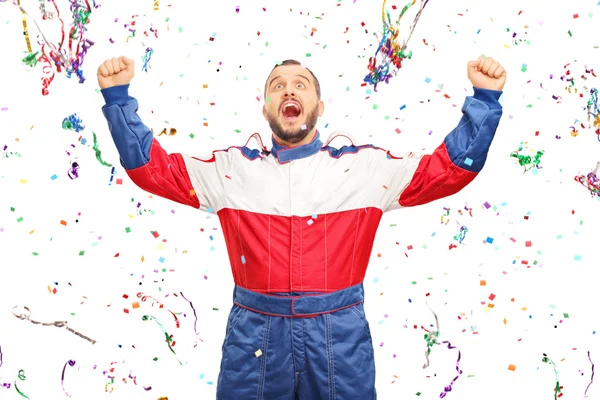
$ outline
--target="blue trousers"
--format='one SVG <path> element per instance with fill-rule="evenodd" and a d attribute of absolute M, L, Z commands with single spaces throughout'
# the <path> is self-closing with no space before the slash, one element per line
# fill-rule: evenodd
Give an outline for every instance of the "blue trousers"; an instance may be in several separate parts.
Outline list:
<path fill-rule="evenodd" d="M 217 387 L 217 400 L 376 400 L 374 354 L 369 326 L 363 308 L 364 294 L 363 285 L 359 284 L 333 293 L 323 294 L 290 293 L 273 295 L 256 293 L 237 286 L 234 290 L 234 303 L 229 316 L 222 351 L 222 359 Z"/>

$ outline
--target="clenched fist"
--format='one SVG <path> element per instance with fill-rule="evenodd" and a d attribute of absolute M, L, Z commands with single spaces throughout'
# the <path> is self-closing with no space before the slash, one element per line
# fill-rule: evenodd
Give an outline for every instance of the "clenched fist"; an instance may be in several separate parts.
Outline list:
<path fill-rule="evenodd" d="M 101 89 L 104 89 L 115 86 L 125 85 L 130 83 L 134 76 L 134 61 L 124 56 L 120 56 L 122 57 L 109 59 L 99 66 L 97 74 L 98 82 Z"/>
<path fill-rule="evenodd" d="M 468 77 L 474 87 L 478 88 L 496 90 L 501 91 L 505 85 L 507 74 L 505 69 L 496 61 L 490 57 L 486 58 L 480 57 L 477 60 L 468 62 L 468 72 L 467 70 Z"/>

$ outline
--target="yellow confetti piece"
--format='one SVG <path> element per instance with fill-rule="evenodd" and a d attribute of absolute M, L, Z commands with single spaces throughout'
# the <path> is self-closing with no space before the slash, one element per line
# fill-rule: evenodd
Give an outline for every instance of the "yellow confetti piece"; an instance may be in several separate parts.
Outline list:
<path fill-rule="evenodd" d="M 23 178 L 21 178 L 20 181 L 20 183 L 26 184 L 27 182 L 27 180 Z"/>
<path fill-rule="evenodd" d="M 262 354 L 262 353 L 261 349 L 258 349 L 255 353 L 255 355 L 257 358 L 261 356 Z"/>

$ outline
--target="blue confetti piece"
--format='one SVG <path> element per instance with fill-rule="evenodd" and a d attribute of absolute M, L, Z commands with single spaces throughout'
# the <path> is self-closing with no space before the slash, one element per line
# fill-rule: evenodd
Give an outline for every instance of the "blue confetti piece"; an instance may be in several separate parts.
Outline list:
<path fill-rule="evenodd" d="M 246 264 L 246 260 L 244 255 L 242 255 L 241 258 L 242 264 Z"/>
<path fill-rule="evenodd" d="M 464 161 L 465 164 L 469 166 L 472 166 L 473 162 L 473 160 L 467 157 Z"/>
<path fill-rule="evenodd" d="M 404 105 L 400 107 L 400 109 L 401 111 L 406 108 L 406 105 Z"/>
<path fill-rule="evenodd" d="M 576 255 L 574 259 L 574 260 L 579 261 L 581 260 L 581 255 Z"/>
<path fill-rule="evenodd" d="M 164 263 L 165 259 L 164 257 L 160 257 L 159 260 L 160 263 Z"/>
<path fill-rule="evenodd" d="M 427 77 L 425 80 L 425 82 L 429 84 L 431 82 L 431 78 Z"/>
<path fill-rule="evenodd" d="M 57 179 L 57 175 L 55 174 L 52 176 L 51 177 L 52 180 L 56 180 Z"/>
<path fill-rule="evenodd" d="M 494 239 L 489 237 L 488 237 L 486 240 L 486 242 L 491 244 L 491 242 L 492 244 Z"/>

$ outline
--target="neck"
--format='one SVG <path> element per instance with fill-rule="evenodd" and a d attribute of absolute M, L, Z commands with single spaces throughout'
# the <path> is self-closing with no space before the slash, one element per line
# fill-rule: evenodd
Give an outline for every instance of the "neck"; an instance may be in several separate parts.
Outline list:
<path fill-rule="evenodd" d="M 283 146 L 288 147 L 297 147 L 299 146 L 308 144 L 312 142 L 315 136 L 317 131 L 316 127 L 308 133 L 308 134 L 302 141 L 295 143 L 291 143 L 282 139 L 273 133 L 273 136 L 277 142 Z"/>

